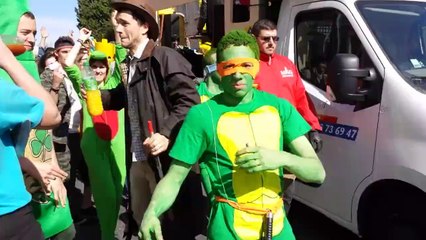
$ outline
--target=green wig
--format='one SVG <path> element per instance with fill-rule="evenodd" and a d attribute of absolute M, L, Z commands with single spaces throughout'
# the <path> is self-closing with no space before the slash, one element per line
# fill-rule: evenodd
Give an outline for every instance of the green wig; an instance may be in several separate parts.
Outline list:
<path fill-rule="evenodd" d="M 217 61 L 220 62 L 224 59 L 223 58 L 222 54 L 225 49 L 231 46 L 247 46 L 252 50 L 255 55 L 255 59 L 259 59 L 259 48 L 257 44 L 256 39 L 251 35 L 245 31 L 239 30 L 232 30 L 223 37 L 222 38 L 219 42 L 217 46 Z"/>

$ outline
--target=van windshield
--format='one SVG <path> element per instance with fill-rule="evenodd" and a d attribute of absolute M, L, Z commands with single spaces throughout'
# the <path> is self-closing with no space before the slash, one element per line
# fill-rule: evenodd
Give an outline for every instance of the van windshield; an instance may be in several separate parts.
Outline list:
<path fill-rule="evenodd" d="M 426 91 L 426 3 L 424 2 L 395 1 L 381 2 L 374 2 L 361 1 L 357 5 L 361 13 L 388 57 L 404 78 L 414 87 L 424 92 Z"/>

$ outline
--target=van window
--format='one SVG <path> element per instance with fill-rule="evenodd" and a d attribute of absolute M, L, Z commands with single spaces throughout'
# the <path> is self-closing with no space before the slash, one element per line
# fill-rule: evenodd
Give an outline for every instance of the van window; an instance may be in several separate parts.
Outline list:
<path fill-rule="evenodd" d="M 366 22 L 371 29 L 382 48 L 385 52 L 390 60 L 399 71 L 404 79 L 414 87 L 420 91 L 426 93 L 426 2 L 393 1 L 385 2 L 359 2 L 357 5 Z"/>
<path fill-rule="evenodd" d="M 338 10 L 329 8 L 318 10 L 302 12 L 297 15 L 296 20 L 296 36 L 295 40 L 297 61 L 296 62 L 299 72 L 303 79 L 332 95 L 331 90 L 328 86 L 327 71 L 327 67 L 333 58 L 338 53 L 350 53 L 358 56 L 360 64 L 360 68 L 374 68 L 372 61 L 365 50 L 358 37 L 345 15 Z M 380 102 L 381 90 L 381 86 L 375 86 L 373 91 L 371 91 L 367 101 L 369 106 L 376 104 Z M 369 83 L 359 80 L 359 88 L 367 87 Z M 340 99 L 332 99 L 338 103 Z"/>

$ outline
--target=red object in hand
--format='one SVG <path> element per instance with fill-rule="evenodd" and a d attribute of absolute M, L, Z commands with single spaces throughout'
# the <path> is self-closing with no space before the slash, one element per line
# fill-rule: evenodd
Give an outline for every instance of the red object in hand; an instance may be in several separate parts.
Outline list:
<path fill-rule="evenodd" d="M 153 136 L 154 132 L 153 125 L 151 120 L 149 120 L 147 121 L 148 125 L 148 130 L 151 136 L 152 134 Z"/>

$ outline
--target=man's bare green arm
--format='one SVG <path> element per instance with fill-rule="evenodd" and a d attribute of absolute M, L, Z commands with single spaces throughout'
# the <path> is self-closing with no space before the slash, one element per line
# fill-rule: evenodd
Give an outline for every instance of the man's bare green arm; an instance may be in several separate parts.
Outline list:
<path fill-rule="evenodd" d="M 152 210 L 155 214 L 158 217 L 170 208 L 174 201 L 184 180 L 188 174 L 191 169 L 191 165 L 175 160 L 174 160 L 164 178 L 160 181 L 155 189 L 148 208 L 146 212 Z"/>
<path fill-rule="evenodd" d="M 268 170 L 272 170 L 283 167 L 290 172 L 296 175 L 296 177 L 305 182 L 312 183 L 322 183 L 325 178 L 325 171 L 322 164 L 311 145 L 305 136 L 300 136 L 291 142 L 289 145 L 291 152 L 271 150 L 259 147 L 247 147 L 237 152 L 236 157 L 236 164 L 240 167 L 245 169 L 249 172 L 256 172 Z"/>
<path fill-rule="evenodd" d="M 141 226 L 139 232 L 139 237 L 146 240 L 152 240 L 151 235 L 154 235 L 157 240 L 162 239 L 161 226 L 160 222 L 158 218 L 171 207 L 175 200 L 179 192 L 181 185 L 191 169 L 191 165 L 184 163 L 180 161 L 174 160 L 171 165 L 167 173 L 164 178 L 160 181 L 156 187 L 148 207 L 144 215 Z"/>
<path fill-rule="evenodd" d="M 305 136 L 301 136 L 290 143 L 289 147 L 292 153 L 284 152 L 288 157 L 284 166 L 284 168 L 296 175 L 296 177 L 305 182 L 316 183 L 323 183 L 326 175 L 325 170 L 321 162 L 312 146 Z"/>

